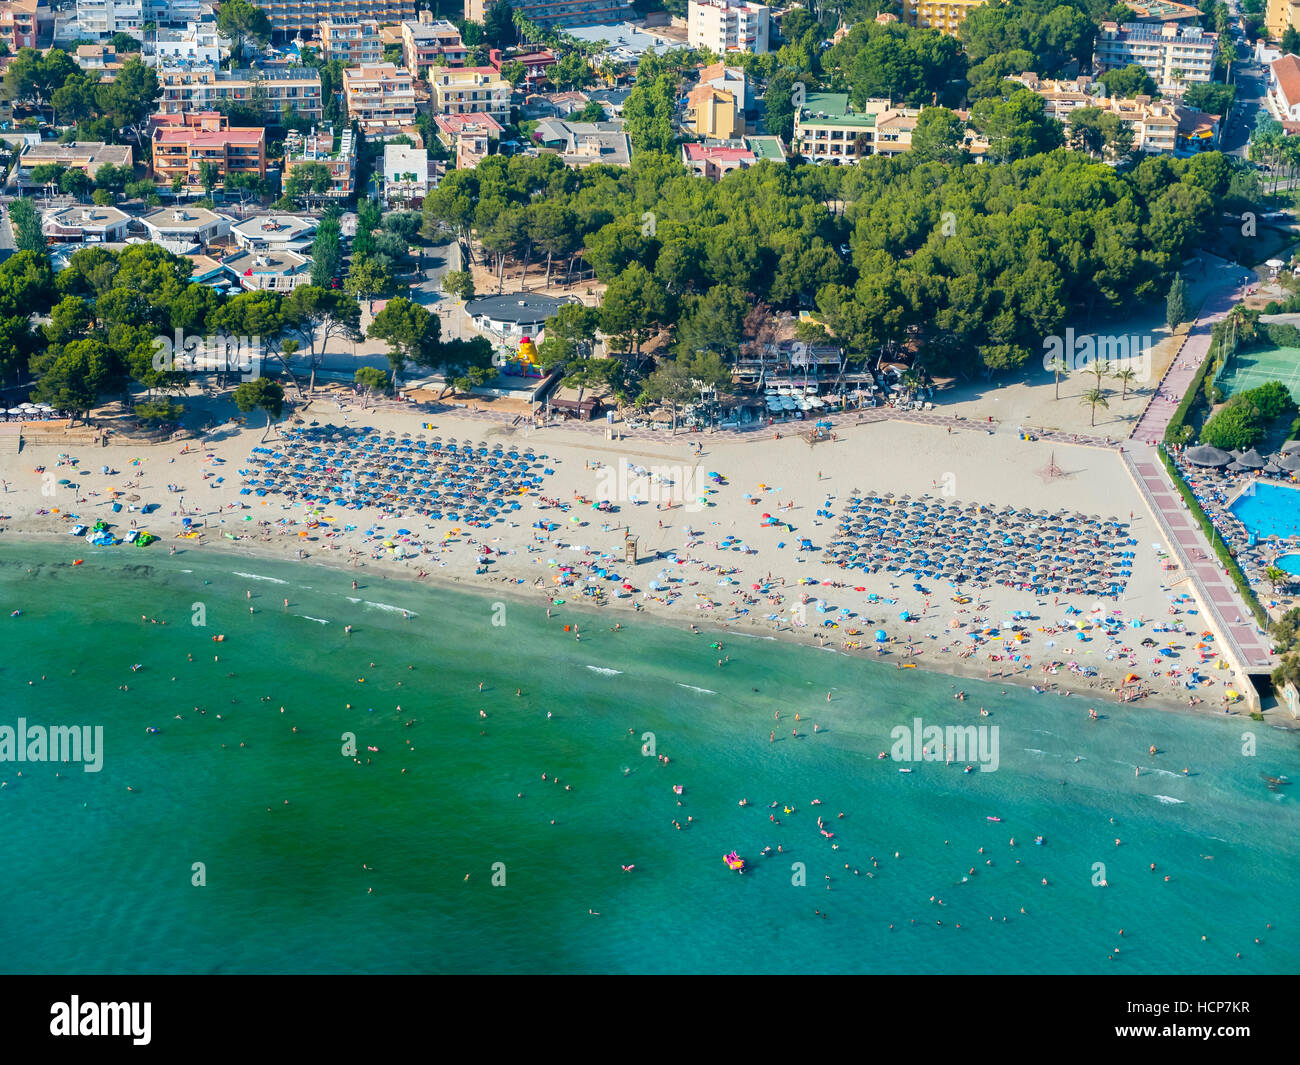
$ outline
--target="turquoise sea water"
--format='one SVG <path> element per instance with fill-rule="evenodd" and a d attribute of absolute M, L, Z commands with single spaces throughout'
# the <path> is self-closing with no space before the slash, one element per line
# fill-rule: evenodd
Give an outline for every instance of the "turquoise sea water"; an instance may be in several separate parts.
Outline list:
<path fill-rule="evenodd" d="M 633 618 L 557 610 L 553 620 L 531 603 L 420 587 L 322 568 L 217 555 L 10 545 L 0 550 L 0 723 L 103 725 L 105 766 L 97 775 L 73 766 L 0 764 L 0 861 L 8 886 L 0 917 L 0 968 L 9 972 L 770 972 L 1289 972 L 1300 947 L 1290 900 L 1300 844 L 1295 788 L 1269 792 L 1260 773 L 1300 780 L 1297 737 L 1252 721 L 1105 704 L 1103 722 L 1088 722 L 1084 699 L 1036 695 L 966 680 L 967 701 L 955 702 L 949 678 L 733 634 L 700 637 Z M 997 724 L 1001 767 L 988 774 L 922 761 L 908 775 L 875 756 L 917 715 L 927 724 Z M 734 848 L 749 862 L 744 876 L 727 871 L 720 857 Z M 344 732 L 355 732 L 361 765 L 341 753 Z M 641 755 L 646 731 L 671 764 Z M 194 862 L 204 862 L 207 886 L 191 886 Z M 505 886 L 492 886 L 494 862 L 504 866 Z"/>

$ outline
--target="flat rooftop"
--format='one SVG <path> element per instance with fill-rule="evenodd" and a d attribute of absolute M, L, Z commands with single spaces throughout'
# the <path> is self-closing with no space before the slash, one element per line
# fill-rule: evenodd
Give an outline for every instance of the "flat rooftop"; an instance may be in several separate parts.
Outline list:
<path fill-rule="evenodd" d="M 619 48 L 636 53 L 651 51 L 659 54 L 681 45 L 677 41 L 644 30 L 627 21 L 613 24 L 573 27 L 566 27 L 563 32 L 581 41 L 596 44 L 603 44 L 610 48 Z"/>

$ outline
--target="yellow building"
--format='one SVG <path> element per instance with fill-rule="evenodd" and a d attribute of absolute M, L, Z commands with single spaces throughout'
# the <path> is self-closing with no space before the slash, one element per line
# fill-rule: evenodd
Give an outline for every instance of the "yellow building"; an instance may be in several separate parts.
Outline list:
<path fill-rule="evenodd" d="M 743 111 L 738 109 L 736 97 L 733 92 L 716 88 L 710 85 L 700 85 L 688 94 L 685 116 L 693 131 L 698 135 L 709 139 L 730 140 L 742 135 L 745 130 Z"/>
<path fill-rule="evenodd" d="M 1275 39 L 1280 38 L 1287 28 L 1295 28 L 1300 29 L 1300 0 L 1267 0 L 1266 11 L 1266 27 L 1270 37 Z"/>
<path fill-rule="evenodd" d="M 903 20 L 910 26 L 924 28 L 933 28 L 949 35 L 956 36 L 957 28 L 971 10 L 984 4 L 987 0 L 903 0 Z"/>

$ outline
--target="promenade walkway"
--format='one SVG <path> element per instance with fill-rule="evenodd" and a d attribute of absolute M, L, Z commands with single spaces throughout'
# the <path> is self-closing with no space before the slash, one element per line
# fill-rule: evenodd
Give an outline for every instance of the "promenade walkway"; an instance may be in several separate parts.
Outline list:
<path fill-rule="evenodd" d="M 1124 456 L 1136 481 L 1156 515 L 1186 572 L 1193 577 L 1201 594 L 1199 598 L 1213 611 L 1216 630 L 1230 639 L 1239 662 L 1250 670 L 1271 669 L 1276 664 L 1269 637 L 1260 634 L 1253 617 L 1215 556 L 1207 548 L 1203 534 L 1170 481 L 1155 450 L 1145 445 L 1130 445 Z"/>
<path fill-rule="evenodd" d="M 1247 670 L 1269 670 L 1276 664 L 1269 637 L 1259 631 L 1252 614 L 1218 561 L 1167 474 L 1155 449 L 1159 446 L 1174 415 L 1210 350 L 1212 327 L 1241 299 L 1240 287 L 1232 283 L 1209 296 L 1181 348 L 1133 430 L 1123 457 L 1187 574 L 1191 576 L 1201 602 L 1211 611 L 1214 630 L 1232 646 L 1226 648 Z"/>
<path fill-rule="evenodd" d="M 890 421 L 901 421 L 958 431 L 990 433 L 1009 429 L 1006 423 L 980 421 L 935 411 L 914 410 L 884 406 L 836 413 L 820 412 L 804 421 L 760 422 L 740 428 L 716 429 L 711 432 L 694 432 L 683 429 L 674 434 L 669 429 L 631 428 L 620 422 L 614 428 L 620 440 L 636 440 L 666 444 L 718 443 L 770 439 L 778 432 L 785 439 L 794 439 L 811 429 L 816 422 L 830 422 L 833 431 L 840 432 L 852 427 Z M 369 406 L 387 411 L 416 414 L 432 419 L 441 416 L 493 423 L 538 431 L 548 428 L 579 432 L 604 438 L 609 427 L 605 421 L 556 420 L 545 426 L 533 426 L 526 417 L 520 421 L 515 413 L 443 403 L 407 403 L 382 398 L 369 400 Z M 1123 442 L 1112 438 L 1077 434 L 1026 425 L 1022 428 L 1037 439 L 1069 445 L 1116 448 Z M 354 418 L 362 413 L 360 406 L 349 406 L 347 413 Z"/>
<path fill-rule="evenodd" d="M 1221 289 L 1207 298 L 1195 323 L 1186 336 L 1180 350 L 1159 384 L 1154 394 L 1130 435 L 1132 440 L 1154 446 L 1161 442 L 1175 412 L 1182 401 L 1210 350 L 1212 327 L 1240 300 L 1242 293 L 1239 285 Z"/>

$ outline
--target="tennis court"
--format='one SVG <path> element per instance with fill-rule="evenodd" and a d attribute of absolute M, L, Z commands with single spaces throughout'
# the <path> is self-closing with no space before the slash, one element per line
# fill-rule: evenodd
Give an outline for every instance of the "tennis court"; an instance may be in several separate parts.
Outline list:
<path fill-rule="evenodd" d="M 1293 398 L 1300 404 L 1300 348 L 1290 347 L 1276 348 L 1234 353 L 1219 380 L 1220 385 L 1228 396 L 1260 386 L 1270 381 L 1280 381 L 1287 385 Z"/>

